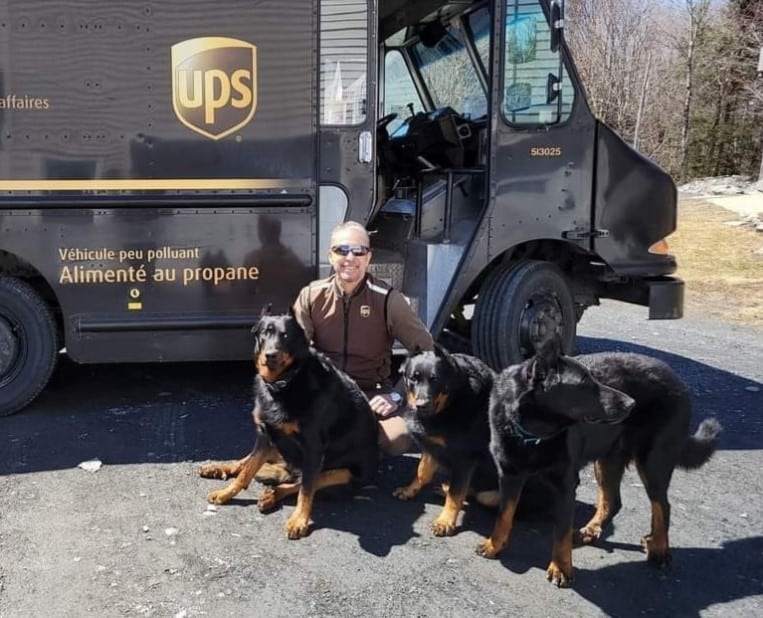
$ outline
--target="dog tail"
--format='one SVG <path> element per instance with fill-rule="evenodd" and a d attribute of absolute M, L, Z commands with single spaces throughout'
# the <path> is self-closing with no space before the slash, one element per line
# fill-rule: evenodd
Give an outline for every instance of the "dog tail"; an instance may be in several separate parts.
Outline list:
<path fill-rule="evenodd" d="M 719 437 L 722 429 L 721 424 L 714 418 L 710 418 L 702 421 L 694 435 L 689 437 L 684 447 L 678 462 L 679 466 L 686 469 L 696 469 L 706 463 L 717 449 Z"/>

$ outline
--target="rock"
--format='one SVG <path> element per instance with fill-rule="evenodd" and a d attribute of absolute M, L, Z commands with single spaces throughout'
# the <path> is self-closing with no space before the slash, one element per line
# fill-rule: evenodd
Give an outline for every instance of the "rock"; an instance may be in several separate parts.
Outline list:
<path fill-rule="evenodd" d="M 96 472 L 102 467 L 102 463 L 99 459 L 95 458 L 90 460 L 84 461 L 78 464 L 78 468 L 79 468 L 92 473 Z"/>

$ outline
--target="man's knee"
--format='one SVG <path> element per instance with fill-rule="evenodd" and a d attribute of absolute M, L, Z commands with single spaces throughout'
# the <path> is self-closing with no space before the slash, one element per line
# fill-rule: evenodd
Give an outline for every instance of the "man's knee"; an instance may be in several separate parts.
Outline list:
<path fill-rule="evenodd" d="M 391 455 L 399 455 L 413 451 L 413 442 L 404 419 L 398 416 L 395 416 L 379 421 L 379 446 L 384 453 Z"/>

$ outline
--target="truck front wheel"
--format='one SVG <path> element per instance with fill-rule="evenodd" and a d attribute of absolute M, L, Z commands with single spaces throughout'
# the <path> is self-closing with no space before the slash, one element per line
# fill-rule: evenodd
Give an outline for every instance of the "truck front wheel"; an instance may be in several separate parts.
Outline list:
<path fill-rule="evenodd" d="M 58 351 L 55 320 L 49 308 L 31 286 L 20 280 L 0 274 L 0 416 L 6 416 L 18 411 L 34 399 L 46 385 L 55 367 Z"/>
<path fill-rule="evenodd" d="M 548 262 L 530 260 L 501 265 L 485 280 L 475 304 L 472 328 L 473 352 L 497 370 L 519 362 L 533 354 L 537 344 L 554 332 L 560 336 L 566 353 L 572 353 L 576 330 L 576 316 L 572 295 L 564 274 L 556 265 Z"/>

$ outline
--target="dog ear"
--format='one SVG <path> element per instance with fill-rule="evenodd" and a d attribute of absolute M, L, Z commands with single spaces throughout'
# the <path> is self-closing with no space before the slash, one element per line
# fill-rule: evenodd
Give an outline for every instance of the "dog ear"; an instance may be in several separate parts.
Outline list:
<path fill-rule="evenodd" d="M 439 357 L 444 358 L 448 356 L 449 354 L 448 350 L 442 346 L 442 345 L 435 341 L 434 346 L 434 351 L 436 356 Z"/>
<path fill-rule="evenodd" d="M 522 371 L 523 377 L 527 383 L 534 386 L 543 382 L 547 373 L 548 369 L 541 357 L 534 356 L 523 363 Z"/>
<path fill-rule="evenodd" d="M 260 342 L 259 331 L 260 333 L 261 319 L 251 328 L 251 332 L 253 335 L 254 340 L 254 344 L 253 357 L 256 358 L 259 353 Z"/>
<path fill-rule="evenodd" d="M 536 356 L 542 358 L 545 364 L 550 367 L 556 366 L 560 357 L 564 354 L 561 338 L 555 330 L 551 335 L 543 339 L 536 347 Z"/>
<path fill-rule="evenodd" d="M 273 304 L 269 303 L 262 307 L 260 314 L 260 317 L 266 316 L 271 314 L 272 305 Z"/>
<path fill-rule="evenodd" d="M 560 359 L 563 355 L 563 349 L 561 339 L 555 331 L 554 333 L 541 341 L 536 347 L 535 355 L 530 359 L 526 374 L 531 381 L 535 384 L 545 382 L 549 376 L 558 371 L 559 363 Z"/>

